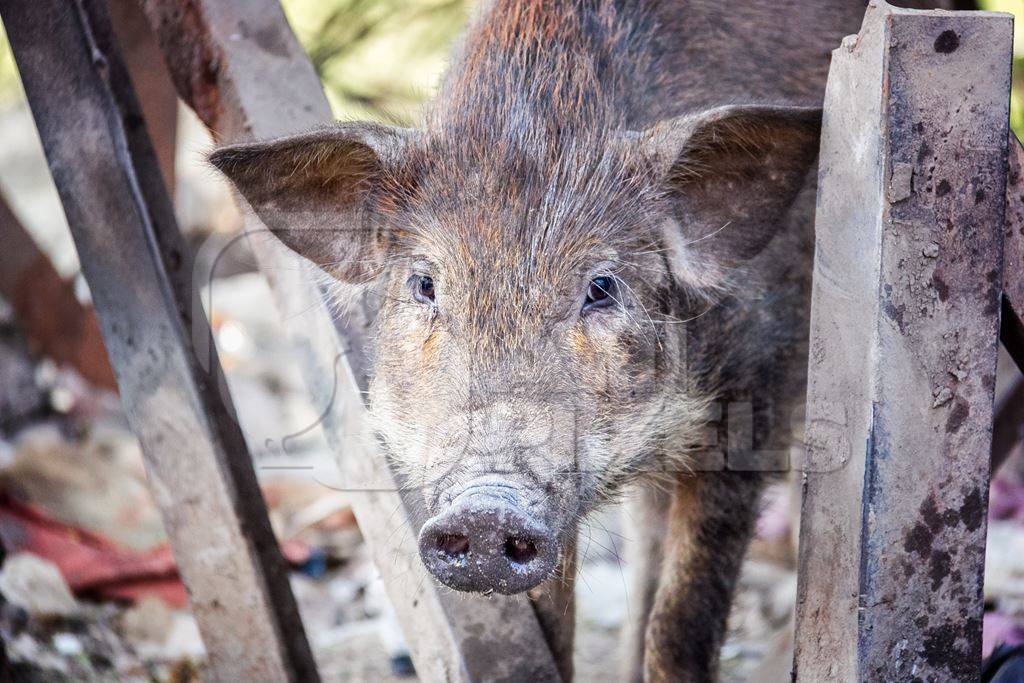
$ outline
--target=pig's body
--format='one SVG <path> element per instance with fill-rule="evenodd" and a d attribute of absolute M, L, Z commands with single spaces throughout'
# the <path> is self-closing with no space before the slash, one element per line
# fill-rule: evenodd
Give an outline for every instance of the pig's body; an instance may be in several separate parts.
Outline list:
<path fill-rule="evenodd" d="M 811 262 L 816 119 L 832 49 L 858 28 L 866 4 L 860 0 L 540 2 L 497 0 L 472 25 L 420 133 L 352 123 L 301 137 L 224 149 L 213 156 L 271 228 L 289 245 L 343 281 L 367 283 L 382 295 L 370 402 L 391 455 L 424 490 L 432 517 L 421 534 L 421 555 L 439 580 L 463 591 L 538 592 L 538 613 L 567 675 L 571 671 L 572 611 L 568 610 L 577 519 L 638 480 L 657 479 L 668 494 L 642 493 L 650 502 L 647 524 L 628 534 L 646 540 L 634 565 L 643 569 L 633 602 L 641 606 L 629 649 L 629 674 L 654 680 L 697 681 L 713 679 L 735 581 L 756 516 L 762 471 L 698 471 L 708 443 L 704 428 L 729 403 L 753 406 L 753 447 L 771 452 L 787 450 L 793 410 L 802 403 Z M 729 443 L 732 470 L 777 466 L 777 458 L 758 459 Z"/>
<path fill-rule="evenodd" d="M 664 2 L 623 2 L 616 22 L 638 25 L 653 17 L 651 24 L 623 44 L 612 38 L 598 49 L 623 62 L 606 77 L 625 91 L 613 99 L 618 111 L 609 118 L 630 130 L 643 130 L 665 120 L 726 104 L 764 103 L 821 106 L 831 54 L 843 37 L 858 31 L 866 3 L 862 0 L 784 0 L 777 2 L 723 2 L 719 0 L 680 0 Z M 627 531 L 635 580 L 631 593 L 633 622 L 626 631 L 624 676 L 669 681 L 710 681 L 714 673 L 736 577 L 756 517 L 758 496 L 764 477 L 758 473 L 704 473 L 680 475 L 668 491 L 645 489 L 637 493 L 639 527 Z M 769 245 L 744 265 L 742 284 L 684 329 L 686 353 L 703 389 L 727 417 L 729 404 L 754 404 L 757 449 L 787 452 L 792 432 L 789 425 L 803 404 L 813 242 L 814 169 Z M 589 55 L 566 57 L 564 48 L 579 49 L 578 39 L 561 46 L 552 30 L 559 22 L 521 21 L 514 8 L 535 7 L 538 13 L 567 13 L 570 27 L 574 11 L 595 13 L 593 8 L 575 9 L 576 3 L 498 2 L 469 34 L 467 51 L 454 64 L 438 103 L 443 116 L 458 92 L 478 95 L 469 114 L 488 120 L 500 108 L 517 67 L 527 73 L 526 80 L 575 77 L 564 61 L 589 61 Z M 550 46 L 547 61 L 519 66 L 497 37 L 514 33 L 518 45 L 531 28 Z M 571 615 L 556 598 L 542 615 L 562 649 L 561 658 L 571 657 Z M 900 3 L 909 7 L 937 7 L 939 2 Z M 567 116 L 552 105 L 551 115 L 558 119 Z M 717 443 L 725 444 L 726 429 L 720 428 Z M 767 453 L 767 469 L 779 460 Z M 514 92 L 529 90 L 515 83 Z M 544 587 L 557 594 L 559 586 Z"/>

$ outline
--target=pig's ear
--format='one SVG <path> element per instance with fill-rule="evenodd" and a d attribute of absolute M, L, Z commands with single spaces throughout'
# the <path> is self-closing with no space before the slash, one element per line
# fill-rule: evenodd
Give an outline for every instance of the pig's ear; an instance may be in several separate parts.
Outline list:
<path fill-rule="evenodd" d="M 773 237 L 817 155 L 821 121 L 821 109 L 751 105 L 727 106 L 663 122 L 642 136 L 645 152 L 659 176 L 672 219 L 665 226 L 665 240 L 676 277 L 699 287 L 724 287 L 731 272 L 762 250 Z"/>
<path fill-rule="evenodd" d="M 350 282 L 363 282 L 375 276 L 382 268 L 387 242 L 380 210 L 394 194 L 396 172 L 413 132 L 374 124 L 338 124 L 332 127 L 266 142 L 248 143 L 222 147 L 211 154 L 209 161 L 229 178 L 267 227 L 286 245 L 339 279 Z"/>

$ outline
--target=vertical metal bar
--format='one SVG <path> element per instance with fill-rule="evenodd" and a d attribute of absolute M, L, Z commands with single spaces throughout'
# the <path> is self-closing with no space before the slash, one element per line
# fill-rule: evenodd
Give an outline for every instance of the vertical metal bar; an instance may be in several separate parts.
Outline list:
<path fill-rule="evenodd" d="M 405 489 L 401 477 L 390 468 L 372 433 L 368 433 L 364 395 L 368 383 L 365 354 L 372 308 L 368 302 L 348 308 L 339 321 L 333 321 L 308 271 L 250 214 L 245 227 L 262 272 L 269 280 L 282 320 L 300 352 L 305 380 L 316 405 L 324 407 L 324 432 L 336 452 L 347 486 L 351 487 L 353 508 L 406 635 L 418 674 L 425 680 L 558 680 L 558 671 L 529 601 L 523 596 L 470 597 L 440 588 L 420 561 L 416 536 L 424 520 L 421 491 Z M 144 4 L 161 43 L 179 93 L 221 142 L 268 138 L 306 130 L 333 119 L 315 71 L 293 35 L 276 0 L 144 0 Z"/>
<path fill-rule="evenodd" d="M 192 345 L 194 331 L 208 338 L 210 332 L 203 316 L 193 318 L 190 264 L 127 73 L 115 45 L 103 0 L 1 0 L 0 9 L 43 144 L 92 293 L 129 421 L 142 445 L 150 486 L 160 510 L 207 649 L 211 674 L 220 681 L 316 681 L 318 677 L 240 429 L 235 422 L 218 363 L 204 371 Z"/>
<path fill-rule="evenodd" d="M 983 575 L 993 398 L 1000 306 L 1012 20 L 1007 14 L 904 11 L 879 1 L 870 3 L 861 32 L 835 50 L 827 91 L 820 163 L 803 506 L 801 530 L 795 673 L 802 680 L 978 680 L 980 662 Z"/>

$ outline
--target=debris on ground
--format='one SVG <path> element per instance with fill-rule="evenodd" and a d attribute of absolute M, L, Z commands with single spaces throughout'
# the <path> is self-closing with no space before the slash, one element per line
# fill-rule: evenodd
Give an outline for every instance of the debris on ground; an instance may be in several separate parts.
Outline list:
<path fill-rule="evenodd" d="M 58 566 L 47 560 L 28 552 L 21 552 L 6 556 L 0 572 L 0 591 L 8 605 L 24 610 L 30 617 L 43 621 L 55 618 L 69 618 L 79 614 L 79 607 Z"/>

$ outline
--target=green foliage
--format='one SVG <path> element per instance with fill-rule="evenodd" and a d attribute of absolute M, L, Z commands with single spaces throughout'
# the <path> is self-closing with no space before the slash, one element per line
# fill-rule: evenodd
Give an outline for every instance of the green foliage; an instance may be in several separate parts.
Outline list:
<path fill-rule="evenodd" d="M 0 107 L 23 96 L 16 66 L 2 25 L 0 25 Z"/>
<path fill-rule="evenodd" d="M 1010 122 L 1012 127 L 1019 139 L 1024 140 L 1024 54 L 1016 54 L 1014 58 L 1013 67 L 1013 89 L 1011 95 L 1011 108 Z M 1020 23 L 1024 24 L 1024 14 L 1020 19 Z"/>
<path fill-rule="evenodd" d="M 1011 96 L 1011 110 L 1010 123 L 1018 138 L 1024 139 L 1024 0 L 978 0 L 979 9 L 1004 12 L 1013 14 L 1015 19 L 1014 34 L 1013 85 Z"/>
<path fill-rule="evenodd" d="M 380 119 L 406 124 L 414 120 L 419 105 L 434 92 L 452 42 L 466 22 L 469 0 L 282 0 L 288 16 L 322 79 L 336 114 L 341 118 L 361 118 Z M 978 0 L 982 9 L 1012 13 L 1016 19 L 1013 93 L 1011 103 L 1011 124 L 1018 136 L 1024 138 L 1024 0 Z"/>
<path fill-rule="evenodd" d="M 454 39 L 467 23 L 469 3 L 465 0 L 313 0 L 284 0 L 283 5 L 292 25 L 322 80 L 335 113 L 341 118 L 373 118 L 406 124 L 414 120 L 418 108 L 436 89 Z"/>

